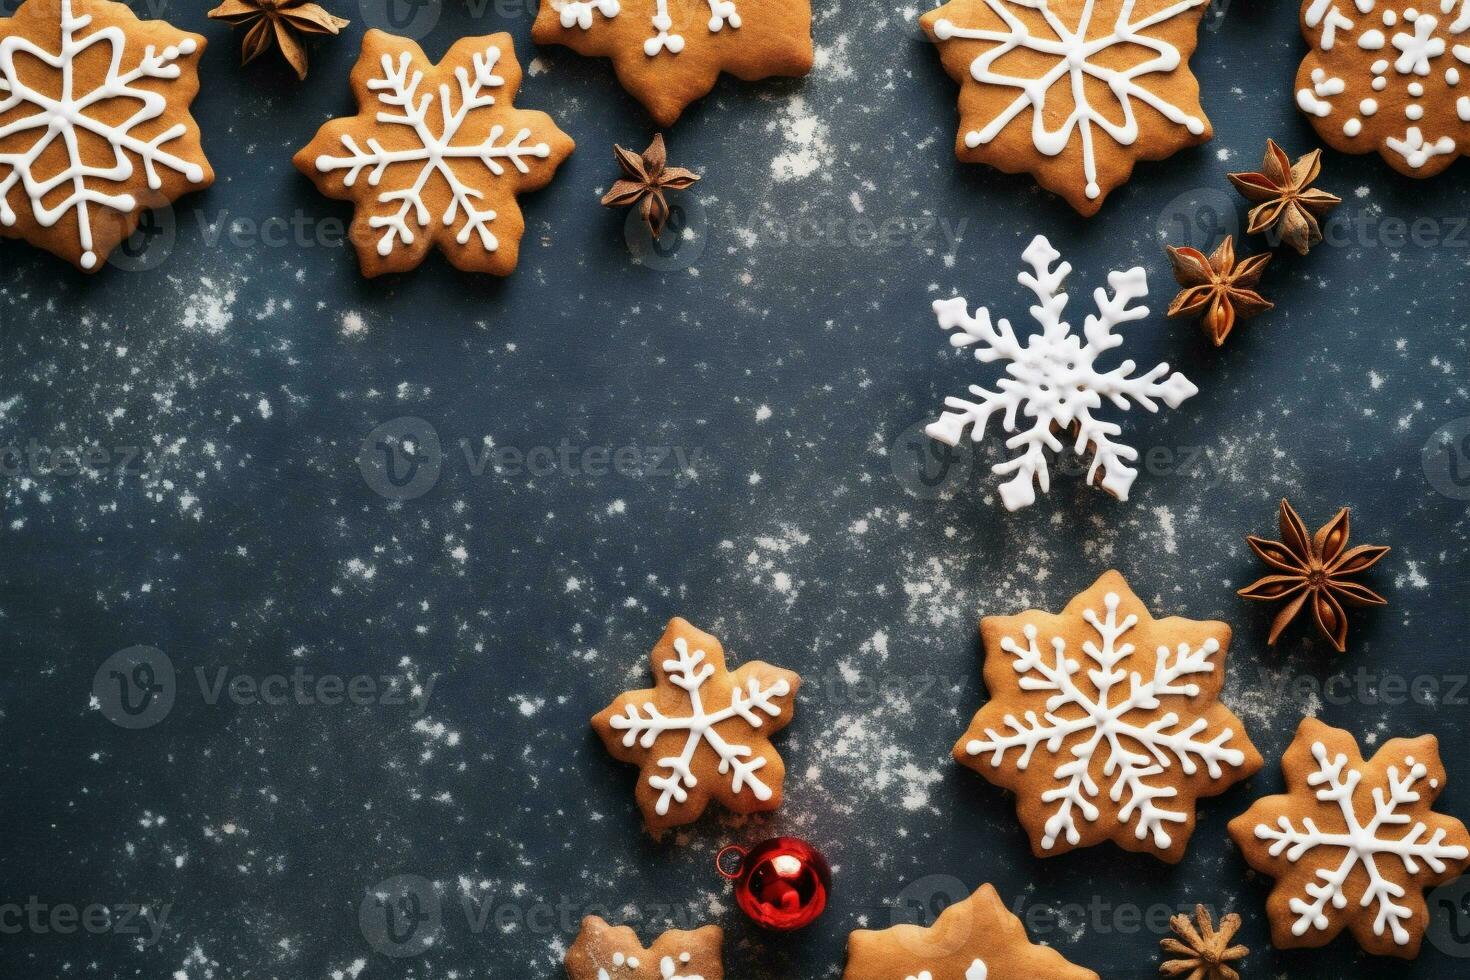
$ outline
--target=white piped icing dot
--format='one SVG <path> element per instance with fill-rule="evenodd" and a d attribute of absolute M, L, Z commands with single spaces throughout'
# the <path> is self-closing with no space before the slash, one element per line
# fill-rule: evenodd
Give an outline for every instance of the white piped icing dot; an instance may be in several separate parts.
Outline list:
<path fill-rule="evenodd" d="M 1460 80 L 1460 74 L 1458 68 L 1452 66 L 1447 68 L 1444 74 L 1445 83 L 1449 86 L 1457 86 Z"/>
<path fill-rule="evenodd" d="M 1385 26 L 1392 27 L 1397 23 L 1397 14 L 1391 9 L 1385 9 L 1382 16 L 1382 20 Z M 1412 11 L 1406 11 L 1406 17 L 1413 12 Z"/>
<path fill-rule="evenodd" d="M 1387 88 L 1387 80 L 1382 77 L 1374 78 L 1371 84 L 1372 90 L 1381 92 Z"/>
<path fill-rule="evenodd" d="M 946 19 L 941 19 L 936 22 L 934 26 L 934 32 L 937 39 L 942 40 L 948 40 L 954 37 L 955 29 L 955 25 L 950 21 Z"/>
<path fill-rule="evenodd" d="M 1405 107 L 1405 116 L 1410 120 L 1417 121 L 1423 118 L 1424 110 L 1422 106 L 1416 104 L 1412 104 Z"/>
<path fill-rule="evenodd" d="M 626 961 L 625 955 L 621 951 L 613 953 L 612 962 L 615 967 L 622 967 Z"/>
<path fill-rule="evenodd" d="M 1408 86 L 1408 91 L 1411 96 L 1415 98 L 1419 98 L 1423 96 L 1424 92 L 1424 87 L 1421 82 L 1416 81 L 1410 83 Z"/>
<path fill-rule="evenodd" d="M 1357 118 L 1350 118 L 1343 124 L 1343 131 L 1346 136 L 1351 137 L 1356 137 L 1362 132 L 1362 122 Z"/>
<path fill-rule="evenodd" d="M 1375 99 L 1365 98 L 1359 103 L 1359 110 L 1362 116 L 1373 116 L 1378 110 L 1378 104 Z"/>
<path fill-rule="evenodd" d="M 1386 73 L 1389 67 L 1389 61 L 1385 59 L 1381 59 L 1373 62 L 1369 70 L 1376 75 L 1382 75 Z"/>
<path fill-rule="evenodd" d="M 1457 101 L 1456 108 L 1458 117 L 1461 121 L 1470 122 L 1470 97 L 1461 96 Z"/>
<path fill-rule="evenodd" d="M 1385 46 L 1386 42 L 1384 34 L 1379 30 L 1373 29 L 1363 33 L 1357 40 L 1357 44 L 1360 49 L 1367 50 L 1380 50 Z"/>

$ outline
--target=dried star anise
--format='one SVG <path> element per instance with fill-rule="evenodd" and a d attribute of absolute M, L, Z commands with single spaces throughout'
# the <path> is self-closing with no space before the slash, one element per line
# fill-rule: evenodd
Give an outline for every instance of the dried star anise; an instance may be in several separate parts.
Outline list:
<path fill-rule="evenodd" d="M 1342 203 L 1338 196 L 1310 187 L 1320 173 L 1320 150 L 1313 150 L 1292 164 L 1287 155 L 1273 140 L 1269 140 L 1260 172 L 1228 173 L 1228 178 L 1241 194 L 1256 205 L 1249 213 L 1248 232 L 1253 234 L 1273 230 L 1279 241 L 1304 255 L 1323 238 L 1318 219 L 1332 208 Z"/>
<path fill-rule="evenodd" d="M 351 22 L 331 14 L 318 4 L 297 0 L 225 0 L 222 4 L 209 12 L 208 16 L 236 26 L 250 25 L 242 42 L 242 65 L 249 64 L 276 43 L 300 79 L 305 80 L 307 73 L 307 56 L 305 48 L 294 32 L 336 35 Z"/>
<path fill-rule="evenodd" d="M 1280 573 L 1266 576 L 1237 592 L 1244 598 L 1266 601 L 1288 600 L 1274 621 L 1267 643 L 1273 646 L 1284 629 L 1309 602 L 1318 628 L 1340 654 L 1346 650 L 1347 623 L 1343 600 L 1352 605 L 1384 605 L 1388 601 L 1374 591 L 1349 579 L 1374 565 L 1391 550 L 1388 546 L 1363 545 L 1347 550 L 1349 535 L 1349 509 L 1345 507 L 1310 539 L 1300 517 L 1285 499 L 1280 504 L 1281 542 L 1247 536 L 1248 543 L 1261 560 Z"/>
<path fill-rule="evenodd" d="M 1254 290 L 1265 266 L 1271 257 L 1269 253 L 1255 255 L 1236 262 L 1232 237 L 1227 235 L 1209 258 L 1193 247 L 1167 246 L 1175 278 L 1183 288 L 1166 311 L 1171 318 L 1203 315 L 1202 325 L 1216 347 L 1222 346 L 1237 320 L 1251 317 L 1273 308 L 1273 304 Z"/>
<path fill-rule="evenodd" d="M 701 178 L 686 168 L 668 166 L 666 162 L 666 150 L 662 134 L 657 134 L 647 149 L 640 155 L 614 144 L 615 159 L 626 176 L 616 181 L 600 202 L 606 207 L 628 207 L 641 202 L 641 215 L 655 240 L 661 236 L 670 214 L 670 208 L 665 195 L 666 190 L 684 190 Z"/>
<path fill-rule="evenodd" d="M 1183 958 L 1164 962 L 1159 969 L 1162 974 L 1177 976 L 1190 970 L 1185 980 L 1240 980 L 1238 972 L 1227 964 L 1244 958 L 1250 950 L 1242 945 L 1231 946 L 1230 941 L 1242 925 L 1239 915 L 1232 913 L 1222 917 L 1218 932 L 1214 927 L 1211 915 L 1203 905 L 1197 905 L 1195 912 L 1198 931 L 1185 914 L 1174 915 L 1170 921 L 1171 927 L 1185 942 L 1170 937 L 1161 940 L 1160 945 L 1165 951 Z"/>

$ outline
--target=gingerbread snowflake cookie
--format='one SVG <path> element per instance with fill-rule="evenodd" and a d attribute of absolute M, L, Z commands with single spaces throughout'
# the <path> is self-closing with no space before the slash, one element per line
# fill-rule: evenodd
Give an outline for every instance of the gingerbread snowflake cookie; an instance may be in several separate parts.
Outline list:
<path fill-rule="evenodd" d="M 1396 171 L 1415 178 L 1437 175 L 1470 148 L 1470 4 L 1462 0 L 1302 0 L 1301 29 L 1311 49 L 1299 68 L 1296 83 L 1296 101 L 1326 143 L 1344 153 L 1368 153 L 1376 150 Z"/>
<path fill-rule="evenodd" d="M 1031 269 L 1017 277 L 1039 300 L 1029 311 L 1041 329 L 1022 342 L 1004 317 L 992 324 L 988 308 L 980 307 L 972 317 L 963 296 L 935 301 L 932 306 L 942 330 L 954 330 L 949 342 L 955 347 L 975 346 L 975 359 L 981 362 L 1004 361 L 1007 371 L 994 392 L 974 384 L 968 389 L 977 402 L 952 396 L 945 399 L 946 412 L 924 429 L 929 436 L 954 447 L 969 428 L 972 441 L 981 442 L 991 418 L 998 416 L 1001 428 L 1011 434 L 1004 445 L 1018 454 L 992 467 L 992 473 L 1011 476 L 1000 488 L 1001 503 L 1011 512 L 1033 504 L 1037 487 L 1046 492 L 1050 484 L 1048 454 L 1063 450 L 1062 435 L 1068 436 L 1076 453 L 1092 455 L 1086 479 L 1125 501 L 1138 471 L 1129 464 L 1139 456 L 1134 448 L 1115 440 L 1122 428 L 1093 414 L 1107 402 L 1125 410 L 1133 401 L 1153 413 L 1159 400 L 1173 409 L 1199 390 L 1186 378 L 1162 363 L 1135 377 L 1133 360 L 1104 371 L 1096 362 L 1124 341 L 1113 328 L 1149 315 L 1147 307 L 1131 305 L 1148 294 L 1146 272 L 1140 267 L 1108 274 L 1111 297 L 1101 287 L 1093 291 L 1099 314 L 1086 316 L 1080 338 L 1062 317 L 1069 298 L 1061 288 L 1071 268 L 1044 236 L 1036 236 L 1021 256 Z"/>
<path fill-rule="evenodd" d="M 922 28 L 938 46 L 945 69 L 960 85 L 960 129 L 956 149 L 961 161 L 985 163 L 1009 173 L 1028 172 L 1084 215 L 1096 214 L 1108 194 L 1129 179 L 1136 161 L 1164 159 L 1181 149 L 1206 142 L 1214 135 L 1199 100 L 1199 85 L 1187 66 L 1208 0 L 954 0 L 922 17 Z"/>
<path fill-rule="evenodd" d="M 1020 920 L 1006 908 L 994 888 L 985 883 L 968 898 L 945 908 L 930 928 L 907 924 L 879 931 L 859 930 L 849 934 L 848 961 L 842 980 L 1060 980 L 1098 980 L 1097 973 L 1070 963 L 1058 951 L 1031 943 Z"/>
<path fill-rule="evenodd" d="M 1282 760 L 1288 793 L 1263 798 L 1229 824 L 1229 832 L 1251 867 L 1277 879 L 1266 906 L 1277 948 L 1324 946 L 1346 928 L 1369 954 L 1416 957 L 1429 917 L 1422 890 L 1454 880 L 1470 867 L 1470 833 L 1461 821 L 1432 811 L 1446 778 L 1434 735 L 1389 740 L 1367 761 L 1350 733 L 1307 717 Z"/>
<path fill-rule="evenodd" d="M 135 231 L 144 211 L 168 204 L 187 192 L 208 187 L 214 179 L 189 108 L 199 89 L 197 67 L 206 39 L 158 20 L 140 21 L 126 5 L 108 0 L 27 0 L 12 18 L 0 20 L 0 235 L 22 239 L 72 262 L 83 271 L 96 271 L 112 251 Z"/>
<path fill-rule="evenodd" d="M 814 62 L 811 0 L 541 0 L 532 35 L 538 44 L 561 44 L 587 56 L 610 58 L 622 86 L 643 104 L 660 127 L 672 125 L 688 105 L 711 91 L 722 70 L 748 81 L 774 76 L 806 76 Z"/>
<path fill-rule="evenodd" d="M 435 244 L 459 270 L 505 275 L 514 270 L 525 225 L 515 195 L 544 187 L 575 146 L 546 114 L 513 107 L 522 76 L 509 33 L 460 39 L 436 66 L 413 41 L 371 29 L 363 39 L 361 56 L 352 73 L 352 86 L 360 109 L 356 116 L 329 121 L 295 157 L 295 165 L 329 197 L 353 202 L 356 210 L 350 233 L 365 276 L 406 271 L 418 265 Z"/>
<path fill-rule="evenodd" d="M 740 814 L 774 810 L 780 805 L 785 769 L 769 738 L 792 720 L 800 676 L 756 660 L 730 673 L 718 639 L 675 617 L 651 653 L 655 688 L 625 693 L 592 719 L 593 726 L 614 758 L 641 767 L 635 795 L 649 830 L 656 833 L 697 820 L 712 798 Z"/>
<path fill-rule="evenodd" d="M 627 927 L 613 927 L 599 917 L 589 916 L 583 921 L 579 935 L 564 959 L 568 980 L 723 980 L 722 952 L 723 934 L 718 926 L 705 926 L 692 931 L 675 930 L 664 933 L 647 949 L 642 947 L 634 930 Z"/>
<path fill-rule="evenodd" d="M 954 748 L 955 759 L 1017 795 L 1016 810 L 1039 858 L 1111 840 L 1130 851 L 1145 851 L 1171 863 L 1181 860 L 1194 827 L 1196 798 L 1215 795 L 1256 772 L 1263 763 L 1239 719 L 1219 701 L 1231 629 L 1222 622 L 1154 618 L 1118 572 L 1109 571 L 1058 614 L 1034 610 L 1019 615 L 986 617 L 980 626 L 986 654 L 984 676 L 991 697 Z"/>

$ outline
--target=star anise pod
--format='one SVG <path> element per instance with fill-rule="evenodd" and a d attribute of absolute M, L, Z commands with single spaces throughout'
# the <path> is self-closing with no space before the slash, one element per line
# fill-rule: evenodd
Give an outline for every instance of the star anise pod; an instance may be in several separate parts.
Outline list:
<path fill-rule="evenodd" d="M 297 0 L 225 0 L 222 4 L 209 12 L 208 16 L 236 26 L 250 25 L 242 42 L 242 65 L 248 64 L 267 51 L 275 42 L 300 79 L 305 80 L 307 73 L 307 53 L 295 32 L 336 35 L 351 22 L 331 14 L 318 4 Z"/>
<path fill-rule="evenodd" d="M 1175 278 L 1183 288 L 1166 311 L 1169 317 L 1203 316 L 1202 326 L 1217 347 L 1222 345 L 1237 320 L 1252 317 L 1274 307 L 1274 303 L 1267 300 L 1254 290 L 1271 255 L 1265 252 L 1236 262 L 1232 236 L 1227 235 L 1209 258 L 1195 248 L 1167 246 Z"/>
<path fill-rule="evenodd" d="M 1300 517 L 1285 499 L 1280 504 L 1281 542 L 1247 536 L 1248 544 L 1261 560 L 1280 574 L 1267 575 L 1237 592 L 1244 598 L 1266 601 L 1288 600 L 1273 624 L 1267 643 L 1273 646 L 1284 629 L 1309 602 L 1318 628 L 1340 654 L 1346 650 L 1347 622 L 1343 602 L 1353 605 L 1384 605 L 1388 601 L 1367 587 L 1350 580 L 1368 569 L 1390 551 L 1388 546 L 1362 545 L 1348 550 L 1349 509 L 1345 507 L 1310 539 Z"/>
<path fill-rule="evenodd" d="M 1310 186 L 1320 174 L 1320 149 L 1311 151 L 1292 164 L 1287 155 L 1273 140 L 1269 140 L 1260 172 L 1228 173 L 1228 178 L 1241 194 L 1256 205 L 1249 213 L 1248 232 L 1253 234 L 1273 230 L 1280 241 L 1304 255 L 1323 238 L 1318 219 L 1332 208 L 1342 203 L 1339 197 Z"/>
<path fill-rule="evenodd" d="M 655 240 L 661 235 L 671 212 L 665 194 L 666 190 L 685 190 L 700 179 L 699 175 L 681 167 L 667 166 L 665 145 L 662 135 L 657 134 L 647 149 L 640 155 L 614 144 L 614 155 L 625 177 L 616 181 L 600 202 L 606 207 L 628 207 L 641 202 L 641 215 Z"/>
<path fill-rule="evenodd" d="M 1242 945 L 1230 946 L 1230 941 L 1242 925 L 1240 917 L 1233 913 L 1223 916 L 1217 932 L 1210 914 L 1203 905 L 1196 905 L 1195 915 L 1198 930 L 1186 914 L 1174 915 L 1170 921 L 1171 929 L 1185 941 L 1171 938 L 1161 939 L 1160 944 L 1164 951 L 1183 958 L 1163 962 L 1160 973 L 1175 977 L 1190 970 L 1185 980 L 1239 980 L 1239 973 L 1227 964 L 1244 958 L 1250 950 Z"/>

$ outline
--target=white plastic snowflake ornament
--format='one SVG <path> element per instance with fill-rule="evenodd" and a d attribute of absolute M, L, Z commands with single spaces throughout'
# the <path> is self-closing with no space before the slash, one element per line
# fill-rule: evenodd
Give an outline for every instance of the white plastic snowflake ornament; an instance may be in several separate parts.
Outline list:
<path fill-rule="evenodd" d="M 506 275 L 516 267 L 524 223 L 515 195 L 545 186 L 575 145 L 545 114 L 512 106 L 522 77 L 509 34 L 461 39 L 436 66 L 413 41 L 373 30 L 368 33 L 351 79 L 360 109 L 357 116 L 329 121 L 295 157 L 296 166 L 330 197 L 353 201 L 357 208 L 351 232 L 365 276 L 414 268 L 436 244 L 458 269 Z"/>
<path fill-rule="evenodd" d="M 623 694 L 591 722 L 614 757 L 641 767 L 636 796 L 650 830 L 655 833 L 696 820 L 713 798 L 739 814 L 773 810 L 780 805 L 785 768 L 769 737 L 790 722 L 800 678 L 794 673 L 756 661 L 729 673 L 719 641 L 680 618 L 673 619 L 651 655 L 656 688 Z"/>
<path fill-rule="evenodd" d="M 1193 829 L 1195 799 L 1220 793 L 1263 765 L 1238 718 L 1218 701 L 1231 631 L 1225 623 L 1178 618 L 1155 619 L 1119 573 L 1110 570 L 1057 615 L 1034 610 L 1016 616 L 986 617 L 980 626 L 986 653 L 984 675 L 991 697 L 954 748 L 955 759 L 1017 795 L 1017 812 L 1038 856 L 1050 856 L 1111 839 L 1127 850 L 1148 852 L 1172 863 L 1181 860 Z"/>
<path fill-rule="evenodd" d="M 1369 760 L 1364 760 L 1353 735 L 1307 717 L 1282 760 L 1288 793 L 1264 798 L 1229 824 L 1229 831 L 1249 865 L 1277 879 L 1267 903 L 1275 947 L 1322 947 L 1347 927 L 1368 953 L 1415 958 L 1430 916 L 1421 891 L 1457 879 L 1470 865 L 1470 834 L 1459 820 L 1433 812 L 1434 802 L 1446 783 L 1435 736 L 1390 740 Z"/>
<path fill-rule="evenodd" d="M 144 212 L 211 184 L 214 176 L 200 146 L 198 129 L 188 110 L 198 90 L 197 64 L 206 40 L 161 21 L 140 21 L 126 5 L 108 0 L 28 0 L 11 19 L 0 20 L 0 235 L 22 238 L 91 272 L 99 269 L 110 252 L 134 232 Z"/>
<path fill-rule="evenodd" d="M 1350 153 L 1378 152 L 1395 170 L 1412 177 L 1433 177 L 1470 150 L 1470 0 L 1302 0 L 1301 29 L 1311 48 L 1298 70 L 1295 99 L 1325 142 L 1339 151 Z"/>
<path fill-rule="evenodd" d="M 1000 414 L 1008 449 L 1021 452 L 991 469 L 998 475 L 1013 474 L 1000 488 L 1002 503 L 1012 512 L 1035 502 L 1035 486 L 1046 492 L 1050 484 L 1047 453 L 1062 451 L 1061 432 L 1071 432 L 1074 452 L 1093 454 L 1086 478 L 1124 501 L 1138 472 L 1127 463 L 1137 459 L 1138 451 L 1114 440 L 1122 428 L 1093 416 L 1106 399 L 1122 410 L 1130 407 L 1130 400 L 1155 413 L 1158 399 L 1173 409 L 1199 390 L 1164 362 L 1137 378 L 1131 359 L 1106 372 L 1095 364 L 1102 354 L 1124 343 L 1112 330 L 1120 324 L 1148 316 L 1148 308 L 1128 304 L 1147 295 L 1146 272 L 1140 267 L 1108 274 L 1111 297 L 1100 287 L 1093 292 L 1099 314 L 1086 317 L 1081 339 L 1061 317 L 1069 298 L 1060 288 L 1072 267 L 1066 262 L 1051 268 L 1060 256 L 1044 236 L 1036 236 L 1022 255 L 1032 272 L 1022 272 L 1017 279 L 1036 294 L 1039 303 L 1029 310 L 1042 329 L 1022 343 L 1005 318 L 992 325 L 988 309 L 981 307 L 973 317 L 963 296 L 933 303 L 941 329 L 957 331 L 950 338 L 954 347 L 976 345 L 975 358 L 981 362 L 1005 361 L 1007 375 L 998 382 L 999 391 L 969 386 L 977 401 L 946 397 L 947 411 L 925 428 L 929 436 L 954 447 L 970 427 L 972 441 L 980 442 L 992 415 Z"/>

